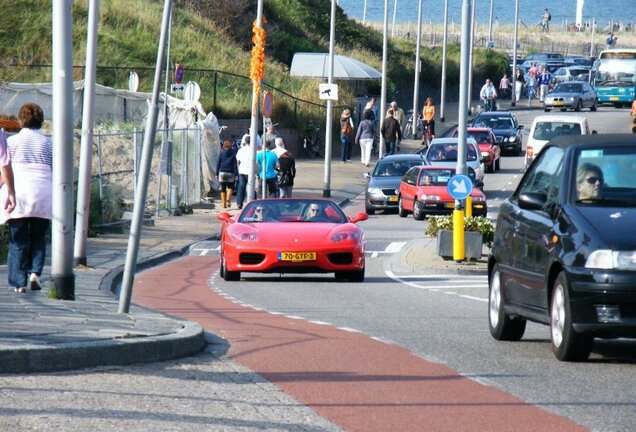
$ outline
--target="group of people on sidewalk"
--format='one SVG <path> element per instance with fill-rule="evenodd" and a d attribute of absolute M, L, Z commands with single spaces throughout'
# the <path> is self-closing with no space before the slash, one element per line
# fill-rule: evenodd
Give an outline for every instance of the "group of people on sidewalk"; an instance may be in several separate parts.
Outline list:
<path fill-rule="evenodd" d="M 374 148 L 374 144 L 380 135 L 385 139 L 385 155 L 393 155 L 400 150 L 400 143 L 403 139 L 402 130 L 404 126 L 405 118 L 403 109 L 399 107 L 396 101 L 392 101 L 381 124 L 379 124 L 379 115 L 375 97 L 371 97 L 363 111 L 361 120 L 356 130 L 351 114 L 351 109 L 343 109 L 340 119 L 341 131 L 340 137 L 341 143 L 341 151 L 340 155 L 342 163 L 351 163 L 351 156 L 354 143 L 360 146 L 360 153 L 361 163 L 367 167 L 371 165 L 371 158 Z M 435 108 L 430 97 L 428 97 L 422 110 L 423 123 L 428 126 L 434 136 L 434 126 Z"/>
<path fill-rule="evenodd" d="M 532 100 L 538 96 L 540 102 L 544 102 L 545 98 L 549 91 L 550 87 L 551 76 L 545 65 L 539 65 L 535 63 L 533 63 L 526 76 L 520 67 L 516 69 L 515 76 L 515 102 L 519 101 L 525 88 L 529 107 L 532 103 Z"/>
<path fill-rule="evenodd" d="M 268 126 L 264 140 L 257 140 L 256 166 L 254 167 L 252 161 L 252 150 L 249 132 L 242 137 L 239 149 L 234 149 L 231 142 L 227 139 L 223 142 L 216 168 L 216 177 L 220 184 L 221 208 L 232 208 L 232 195 L 236 189 L 236 204 L 238 209 L 242 209 L 247 196 L 247 188 L 249 176 L 253 171 L 258 182 L 255 193 L 256 197 L 259 195 L 260 187 L 265 186 L 269 197 L 291 198 L 296 172 L 295 160 L 292 154 L 286 147 L 283 138 L 277 135 L 273 126 Z"/>

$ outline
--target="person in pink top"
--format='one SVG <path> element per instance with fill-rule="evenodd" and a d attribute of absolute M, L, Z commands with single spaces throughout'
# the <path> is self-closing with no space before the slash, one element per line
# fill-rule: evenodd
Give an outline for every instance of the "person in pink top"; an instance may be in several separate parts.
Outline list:
<path fill-rule="evenodd" d="M 20 132 L 8 138 L 7 142 L 15 183 L 15 207 L 11 213 L 0 214 L 0 223 L 9 223 L 8 284 L 18 293 L 25 293 L 27 285 L 33 290 L 41 290 L 40 278 L 44 266 L 46 247 L 46 238 L 52 217 L 52 141 L 41 133 L 44 117 L 41 107 L 33 103 L 27 103 L 20 108 L 18 118 L 22 128 Z M 6 202 L 7 189 L 3 187 L 0 191 L 0 202 Z"/>

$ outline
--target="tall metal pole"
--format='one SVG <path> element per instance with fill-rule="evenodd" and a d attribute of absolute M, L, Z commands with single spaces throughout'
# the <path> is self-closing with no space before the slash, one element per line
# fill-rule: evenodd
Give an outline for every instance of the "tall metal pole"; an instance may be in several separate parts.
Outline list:
<path fill-rule="evenodd" d="M 94 102 L 96 75 L 96 60 L 97 32 L 99 17 L 99 0 L 90 0 L 89 7 L 84 88 L 83 111 L 78 180 L 76 219 L 74 246 L 74 255 L 73 266 L 87 265 L 86 246 L 89 225 L 90 199 L 92 164 L 92 151 L 94 112 Z"/>
<path fill-rule="evenodd" d="M 422 18 L 422 0 L 419 0 L 418 7 L 418 16 L 416 49 L 415 60 L 415 75 L 413 99 L 413 112 L 412 131 L 412 135 L 416 140 L 417 126 L 417 119 L 419 108 L 419 87 L 420 67 L 421 61 L 420 56 L 421 40 Z"/>
<path fill-rule="evenodd" d="M 514 26 L 513 49 L 513 68 L 511 76 L 513 77 L 512 80 L 513 83 L 512 88 L 512 97 L 511 106 L 516 106 L 516 80 L 517 58 L 518 32 L 519 18 L 519 0 L 515 0 L 515 22 Z"/>
<path fill-rule="evenodd" d="M 74 300 L 73 247 L 73 132 L 72 39 L 72 0 L 59 0 L 53 2 L 52 10 L 53 78 L 53 161 L 52 178 L 53 186 L 51 264 L 51 285 L 62 300 Z"/>
<path fill-rule="evenodd" d="M 448 0 L 445 0 L 444 11 L 444 19 L 443 42 L 442 65 L 441 90 L 440 117 L 441 122 L 445 122 L 445 113 L 446 91 L 446 72 L 447 54 L 448 32 Z"/>
<path fill-rule="evenodd" d="M 380 128 L 385 117 L 386 105 L 387 67 L 388 36 L 388 0 L 385 0 L 384 5 L 384 14 L 383 37 L 382 73 L 381 88 L 380 118 L 378 124 Z M 383 135 L 378 130 L 379 136 L 379 148 L 378 157 L 382 158 L 384 154 L 385 144 Z"/>
<path fill-rule="evenodd" d="M 159 108 L 159 97 L 162 71 L 164 64 L 168 30 L 173 3 L 172 0 L 165 0 L 162 21 L 161 31 L 156 62 L 152 97 L 147 119 L 140 163 L 139 175 L 136 188 L 137 194 L 134 205 L 123 277 L 119 301 L 119 313 L 128 313 L 132 295 L 132 287 L 135 273 L 144 212 L 147 193 L 154 141 L 155 139 Z"/>
<path fill-rule="evenodd" d="M 367 4 L 367 0 L 364 0 L 363 12 L 363 16 L 362 23 L 365 24 L 366 22 L 366 18 Z"/>
<path fill-rule="evenodd" d="M 256 168 L 257 141 L 258 129 L 258 115 L 259 117 L 258 104 L 260 95 L 257 89 L 260 87 L 257 82 L 253 82 L 252 107 L 250 130 L 250 144 L 252 152 L 252 166 Z M 248 202 L 255 199 L 256 185 L 256 174 L 255 169 L 252 169 L 248 175 L 247 196 Z M 263 0 L 258 0 L 257 7 L 256 27 L 262 27 L 263 9 Z"/>
<path fill-rule="evenodd" d="M 323 190 L 323 197 L 331 197 L 331 192 L 330 186 L 331 168 L 332 138 L 333 134 L 332 119 L 333 105 L 333 101 L 329 99 L 327 102 L 325 141 L 324 183 Z M 330 33 L 329 50 L 328 84 L 333 84 L 334 66 L 335 27 L 336 13 L 336 1 L 332 0 L 331 5 Z"/>
<path fill-rule="evenodd" d="M 488 42 L 491 42 L 492 40 L 493 19 L 494 5 L 494 0 L 490 0 L 490 6 L 489 23 L 488 38 Z"/>
<path fill-rule="evenodd" d="M 467 95 L 468 99 L 468 108 L 470 111 L 471 104 L 470 106 L 472 96 L 473 82 L 473 60 L 474 42 L 475 22 L 476 0 L 472 0 L 472 7 L 470 23 L 468 24 L 470 32 L 469 35 L 469 60 L 468 83 L 468 91 Z"/>
<path fill-rule="evenodd" d="M 594 53 L 594 42 L 595 32 L 596 26 L 595 17 L 592 18 L 591 29 L 591 33 L 590 52 L 590 57 L 593 57 Z"/>
<path fill-rule="evenodd" d="M 398 0 L 394 0 L 393 16 L 392 20 L 391 37 L 393 37 L 395 36 L 395 32 L 396 18 L 397 8 Z"/>

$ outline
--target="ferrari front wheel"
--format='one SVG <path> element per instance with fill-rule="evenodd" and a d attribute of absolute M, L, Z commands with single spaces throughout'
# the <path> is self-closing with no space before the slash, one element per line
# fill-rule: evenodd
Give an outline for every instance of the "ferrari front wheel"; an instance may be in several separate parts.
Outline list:
<path fill-rule="evenodd" d="M 222 253 L 221 258 L 221 263 L 220 274 L 226 282 L 227 281 L 236 281 L 240 280 L 240 272 L 236 271 L 228 271 L 226 265 L 226 261 L 224 256 Z"/>

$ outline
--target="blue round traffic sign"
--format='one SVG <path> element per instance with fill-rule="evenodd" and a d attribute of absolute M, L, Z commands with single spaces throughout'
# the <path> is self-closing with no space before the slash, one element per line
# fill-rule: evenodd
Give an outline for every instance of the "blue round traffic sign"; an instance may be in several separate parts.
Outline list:
<path fill-rule="evenodd" d="M 458 174 L 451 177 L 447 185 L 447 189 L 449 193 L 453 198 L 458 200 L 462 200 L 468 197 L 471 193 L 473 188 L 473 184 L 470 178 L 465 175 Z"/>
<path fill-rule="evenodd" d="M 174 81 L 176 84 L 180 84 L 183 82 L 184 74 L 184 68 L 181 64 L 177 64 L 175 68 L 174 75 Z"/>

